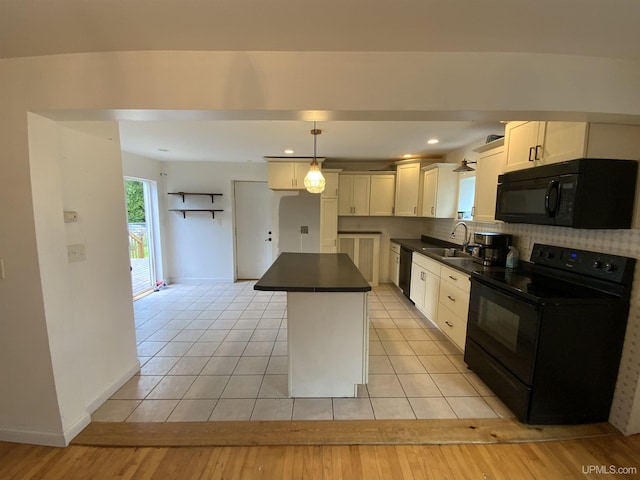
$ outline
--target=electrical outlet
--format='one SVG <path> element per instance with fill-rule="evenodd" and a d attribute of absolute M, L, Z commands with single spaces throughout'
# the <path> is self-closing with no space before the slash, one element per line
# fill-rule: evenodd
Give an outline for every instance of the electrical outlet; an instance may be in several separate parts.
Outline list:
<path fill-rule="evenodd" d="M 78 220 L 78 213 L 75 211 L 64 211 L 64 222 L 66 223 L 70 223 L 77 222 Z"/>
<path fill-rule="evenodd" d="M 68 263 L 72 263 L 84 261 L 86 260 L 86 252 L 84 244 L 74 244 L 70 245 L 67 245 Z"/>
<path fill-rule="evenodd" d="M 309 234 L 309 227 L 307 226 L 301 226 L 300 229 L 300 233 L 303 234 Z"/>

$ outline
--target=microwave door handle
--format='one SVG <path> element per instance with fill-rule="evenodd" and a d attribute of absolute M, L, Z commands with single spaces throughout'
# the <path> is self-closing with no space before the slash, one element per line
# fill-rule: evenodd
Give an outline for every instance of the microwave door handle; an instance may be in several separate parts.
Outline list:
<path fill-rule="evenodd" d="M 559 180 L 551 180 L 548 184 L 545 195 L 545 199 L 544 204 L 545 211 L 548 217 L 555 217 L 557 211 L 559 200 Z"/>

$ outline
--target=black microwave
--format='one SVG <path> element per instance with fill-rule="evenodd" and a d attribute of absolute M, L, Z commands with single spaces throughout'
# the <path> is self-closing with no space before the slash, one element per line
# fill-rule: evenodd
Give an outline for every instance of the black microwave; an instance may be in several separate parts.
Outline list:
<path fill-rule="evenodd" d="M 596 229 L 626 229 L 631 228 L 635 196 L 638 162 L 629 160 L 591 159 L 584 158 L 505 173 L 498 176 L 495 218 L 508 223 L 522 223 Z"/>

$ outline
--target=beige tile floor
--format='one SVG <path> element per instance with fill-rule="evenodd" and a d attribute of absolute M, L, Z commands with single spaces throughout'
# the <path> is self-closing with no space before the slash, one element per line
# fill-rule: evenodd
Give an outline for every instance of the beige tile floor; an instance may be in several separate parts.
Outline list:
<path fill-rule="evenodd" d="M 461 352 L 451 343 L 392 285 L 376 286 L 369 296 L 370 334 L 369 384 L 359 386 L 359 398 L 287 398 L 287 356 L 286 293 L 253 291 L 254 282 L 238 282 L 231 284 L 174 284 L 134 302 L 138 355 L 142 369 L 93 414 L 93 421 L 126 422 L 217 421 L 221 420 L 374 419 L 487 418 L 514 416 L 477 376 L 467 369 Z"/>

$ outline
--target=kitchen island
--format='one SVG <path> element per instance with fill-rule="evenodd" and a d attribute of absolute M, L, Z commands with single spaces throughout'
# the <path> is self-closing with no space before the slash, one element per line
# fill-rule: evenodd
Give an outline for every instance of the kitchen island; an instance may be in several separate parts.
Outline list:
<path fill-rule="evenodd" d="M 288 397 L 357 397 L 357 385 L 367 383 L 368 369 L 368 317 L 367 294 L 371 287 L 347 254 L 282 253 L 254 287 L 257 291 L 287 291 Z"/>

